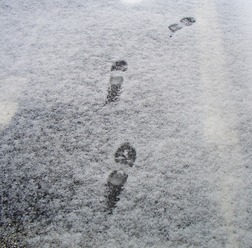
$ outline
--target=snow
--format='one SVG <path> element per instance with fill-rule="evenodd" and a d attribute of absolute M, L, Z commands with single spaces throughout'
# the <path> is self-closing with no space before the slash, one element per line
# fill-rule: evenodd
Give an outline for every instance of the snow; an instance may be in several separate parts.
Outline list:
<path fill-rule="evenodd" d="M 0 174 L 1 208 L 0 246 L 13 247 L 15 243 L 29 247 L 112 247 L 121 248 L 156 247 L 233 247 L 250 248 L 252 243 L 252 189 L 251 185 L 252 139 L 252 89 L 251 84 L 252 66 L 251 5 L 250 1 L 146 0 L 85 0 L 39 1 L 35 0 L 7 1 L 0 2 L 0 76 Z M 112 214 L 106 210 L 106 185 L 108 181 L 118 184 L 122 180 L 124 185 Z M 123 143 L 130 144 L 136 151 L 136 159 L 132 167 L 115 162 L 115 153 Z M 173 32 L 168 27 L 186 17 L 194 17 L 196 22 Z M 117 101 L 106 102 L 109 86 L 120 84 L 120 92 Z M 123 71 L 111 71 L 111 66 L 117 61 L 127 61 L 127 68 Z M 111 178 L 112 171 L 119 171 L 118 178 Z"/>

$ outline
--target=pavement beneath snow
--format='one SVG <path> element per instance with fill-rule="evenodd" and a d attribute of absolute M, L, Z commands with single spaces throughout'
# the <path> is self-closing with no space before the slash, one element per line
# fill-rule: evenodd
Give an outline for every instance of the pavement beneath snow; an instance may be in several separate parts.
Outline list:
<path fill-rule="evenodd" d="M 90 247 L 94 248 L 185 247 L 213 247 L 252 248 L 252 167 L 252 72 L 251 68 L 252 48 L 251 15 L 252 5 L 247 1 L 181 0 L 120 0 L 27 1 L 1 0 L 0 5 L 0 76 L 0 197 L 0 247 Z"/>

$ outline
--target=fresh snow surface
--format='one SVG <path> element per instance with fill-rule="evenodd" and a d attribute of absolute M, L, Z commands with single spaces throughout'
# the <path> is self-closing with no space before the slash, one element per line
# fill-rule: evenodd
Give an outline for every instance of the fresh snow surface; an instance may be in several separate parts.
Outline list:
<path fill-rule="evenodd" d="M 61 0 L 0 0 L 0 204 L 0 247 L 121 248 L 167 248 L 171 247 L 252 248 L 252 31 L 252 3 L 246 0 Z M 174 31 L 168 28 L 173 24 L 180 28 Z M 113 100 L 108 101 L 110 93 Z"/>

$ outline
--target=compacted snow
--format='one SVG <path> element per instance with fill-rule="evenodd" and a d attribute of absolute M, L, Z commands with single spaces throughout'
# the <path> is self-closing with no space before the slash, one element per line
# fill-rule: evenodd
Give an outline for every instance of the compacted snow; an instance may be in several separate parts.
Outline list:
<path fill-rule="evenodd" d="M 252 4 L 245 0 L 188 0 L 33 0 L 0 0 L 0 7 L 0 159 L 0 247 L 37 247 L 130 248 L 205 247 L 252 248 L 252 243 L 252 76 L 252 47 L 251 16 Z"/>

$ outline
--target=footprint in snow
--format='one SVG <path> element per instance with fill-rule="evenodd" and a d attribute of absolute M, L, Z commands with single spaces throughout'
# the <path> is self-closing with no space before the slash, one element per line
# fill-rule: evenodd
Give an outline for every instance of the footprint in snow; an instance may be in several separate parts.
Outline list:
<path fill-rule="evenodd" d="M 123 187 L 127 180 L 128 176 L 123 170 L 116 170 L 111 173 L 108 178 L 107 183 L 107 192 L 106 196 L 107 200 L 107 210 L 108 208 L 110 214 L 112 214 L 113 210 L 116 206 L 116 204 L 119 200 L 119 196 L 123 189 Z M 115 153 L 115 162 L 120 164 L 124 166 L 128 166 L 132 167 L 136 159 L 136 152 L 134 148 L 127 142 L 125 143 L 124 143 L 119 147 Z"/>
<path fill-rule="evenodd" d="M 123 60 L 119 60 L 121 61 L 117 61 L 114 63 L 113 64 L 111 68 L 111 71 L 119 71 L 117 70 L 126 71 L 128 67 L 128 66 L 127 62 Z"/>
<path fill-rule="evenodd" d="M 121 93 L 121 89 L 123 81 L 123 77 L 121 76 L 111 76 L 110 79 L 110 84 L 108 90 L 107 98 L 106 103 L 114 102 L 117 101 Z"/>
<path fill-rule="evenodd" d="M 134 148 L 127 142 L 123 144 L 117 149 L 117 150 L 115 154 L 115 162 L 118 163 L 126 165 L 130 165 L 128 166 L 132 167 L 136 159 L 136 152 Z"/>
<path fill-rule="evenodd" d="M 182 27 L 180 24 L 174 23 L 176 24 L 171 24 L 169 27 L 169 29 L 173 32 L 175 32 L 183 28 Z"/>
<path fill-rule="evenodd" d="M 123 189 L 123 187 L 127 180 L 128 176 L 128 175 L 123 172 L 117 171 L 113 171 L 109 176 L 107 182 L 107 197 L 106 195 L 107 201 L 107 209 L 108 209 L 110 214 L 114 213 L 113 212 L 113 210 L 116 206 L 116 204 L 119 200 L 119 196 Z"/>
<path fill-rule="evenodd" d="M 174 33 L 181 29 L 185 26 L 190 26 L 197 21 L 196 20 L 196 19 L 192 17 L 185 17 L 181 19 L 179 23 L 175 23 L 170 25 L 169 28 L 172 32 L 173 33 Z M 172 36 L 173 35 L 169 36 L 172 37 Z"/>
<path fill-rule="evenodd" d="M 190 26 L 197 21 L 196 20 L 196 19 L 192 17 L 187 17 L 183 18 L 179 21 L 182 23 L 186 26 Z"/>
<path fill-rule="evenodd" d="M 110 78 L 110 82 L 108 90 L 106 103 L 114 102 L 118 100 L 121 93 L 121 90 L 123 81 L 123 77 L 121 76 L 116 76 L 112 75 Z M 111 71 L 121 71 L 123 72 L 127 70 L 128 66 L 127 62 L 123 60 L 118 61 L 114 62 L 111 68 Z"/>

